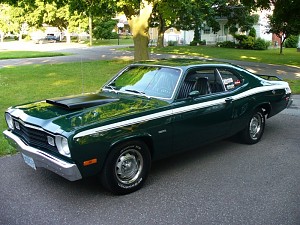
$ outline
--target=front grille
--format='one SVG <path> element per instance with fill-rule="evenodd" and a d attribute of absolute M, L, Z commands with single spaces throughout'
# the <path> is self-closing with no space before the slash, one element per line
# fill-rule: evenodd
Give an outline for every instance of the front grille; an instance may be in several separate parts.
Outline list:
<path fill-rule="evenodd" d="M 24 123 L 16 120 L 14 120 L 14 124 L 15 130 L 14 128 L 13 133 L 20 137 L 24 142 L 30 146 L 35 147 L 40 149 L 44 149 L 53 151 L 58 152 L 56 146 L 49 145 L 48 142 L 47 136 L 50 136 L 55 139 L 56 138 L 52 135 L 51 135 L 44 131 L 32 128 L 30 125 L 30 127 L 23 124 Z M 17 126 L 16 127 L 16 122 L 19 125 Z"/>

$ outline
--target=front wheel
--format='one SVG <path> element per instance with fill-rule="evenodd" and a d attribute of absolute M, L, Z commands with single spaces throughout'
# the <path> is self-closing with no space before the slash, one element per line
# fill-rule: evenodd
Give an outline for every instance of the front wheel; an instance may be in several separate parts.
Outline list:
<path fill-rule="evenodd" d="M 265 124 L 265 117 L 263 112 L 260 108 L 253 113 L 253 114 L 251 118 L 248 122 L 247 126 L 242 132 L 241 130 L 240 136 L 243 142 L 247 144 L 254 144 L 260 141 L 264 132 Z"/>
<path fill-rule="evenodd" d="M 141 188 L 147 177 L 150 170 L 151 164 L 151 158 L 149 150 L 147 145 L 140 141 L 131 141 L 118 145 L 113 148 L 107 159 L 103 169 L 100 175 L 100 178 L 104 187 L 110 191 L 116 194 L 127 194 L 135 191 Z"/>

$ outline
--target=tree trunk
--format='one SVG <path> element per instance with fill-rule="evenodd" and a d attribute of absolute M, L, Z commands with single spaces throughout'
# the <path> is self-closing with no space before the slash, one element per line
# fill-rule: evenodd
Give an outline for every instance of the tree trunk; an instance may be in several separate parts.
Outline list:
<path fill-rule="evenodd" d="M 198 22 L 195 24 L 194 33 L 194 37 L 193 41 L 198 42 L 200 41 L 200 26 Z"/>
<path fill-rule="evenodd" d="M 4 32 L 0 31 L 1 41 L 2 42 L 4 42 Z"/>
<path fill-rule="evenodd" d="M 286 39 L 286 36 L 284 35 L 285 36 L 281 35 L 280 40 L 280 55 L 284 54 L 283 53 L 283 46 Z"/>
<path fill-rule="evenodd" d="M 71 43 L 71 36 L 68 28 L 67 28 L 65 33 L 66 39 L 66 43 Z"/>
<path fill-rule="evenodd" d="M 149 60 L 149 56 L 148 47 L 150 37 L 149 36 L 149 30 L 148 21 L 152 12 L 153 7 L 152 4 L 145 0 L 142 0 L 141 4 L 141 7 L 138 14 L 131 15 L 129 14 L 126 15 L 128 20 L 129 25 L 133 36 L 134 46 L 134 60 L 136 61 L 145 60 Z"/>
<path fill-rule="evenodd" d="M 160 30 L 158 30 L 158 34 L 157 47 L 162 48 L 164 47 L 164 32 Z"/>
<path fill-rule="evenodd" d="M 162 20 L 161 15 L 159 18 L 158 33 L 157 47 L 161 47 L 160 48 L 164 47 L 164 34 L 166 30 L 165 28 L 165 24 L 163 18 Z"/>
<path fill-rule="evenodd" d="M 90 11 L 89 16 L 89 45 L 92 46 L 93 45 L 93 41 L 92 28 L 92 15 Z"/>
<path fill-rule="evenodd" d="M 18 40 L 19 38 L 19 41 L 22 41 L 23 32 L 21 31 L 20 30 L 19 36 Z"/>

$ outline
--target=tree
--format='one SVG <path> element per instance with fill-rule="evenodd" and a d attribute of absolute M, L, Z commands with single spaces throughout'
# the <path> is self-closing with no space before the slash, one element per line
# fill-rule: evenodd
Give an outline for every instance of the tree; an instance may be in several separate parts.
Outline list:
<path fill-rule="evenodd" d="M 162 1 L 156 4 L 155 4 L 149 20 L 149 26 L 152 27 L 157 27 L 158 30 L 158 34 L 157 47 L 164 47 L 164 35 L 165 31 L 173 26 L 177 14 L 174 12 L 176 9 L 173 4 L 175 2 L 171 1 Z"/>
<path fill-rule="evenodd" d="M 150 0 L 122 0 L 117 3 L 118 9 L 122 11 L 126 15 L 130 28 L 131 32 L 133 36 L 134 46 L 134 61 L 142 60 L 146 60 L 150 59 L 148 49 L 149 39 L 149 20 L 152 13 L 154 3 Z"/>
<path fill-rule="evenodd" d="M 1 37 L 1 42 L 3 42 L 4 37 L 5 33 L 11 32 L 17 34 L 19 34 L 19 40 L 23 39 L 22 38 L 23 33 L 26 29 L 25 23 L 26 19 L 26 15 L 25 10 L 21 7 L 15 6 L 11 6 L 7 4 L 2 4 L 0 7 L 1 14 L 0 15 L 0 25 L 1 31 L 0 29 Z"/>
<path fill-rule="evenodd" d="M 291 0 L 277 0 L 275 4 L 275 7 L 273 11 L 273 14 L 269 16 L 269 33 L 272 33 L 279 37 L 281 41 L 280 44 L 280 54 L 283 54 L 283 46 L 286 39 L 293 35 L 299 35 L 300 33 L 300 6 L 299 2 L 298 2 Z"/>
<path fill-rule="evenodd" d="M 117 25 L 117 21 L 115 20 L 110 20 L 106 21 L 101 18 L 96 18 L 95 20 L 94 18 L 94 23 L 93 36 L 97 39 L 110 39 L 113 37 L 113 33 L 112 31 L 115 27 Z"/>
<path fill-rule="evenodd" d="M 218 23 L 215 23 L 215 17 L 214 10 L 212 10 L 213 5 L 215 1 L 216 0 L 205 0 L 191 1 L 187 0 L 189 1 L 184 1 L 182 5 L 179 9 L 177 17 L 178 18 L 175 22 L 175 27 L 179 30 L 194 30 L 194 37 L 193 42 L 198 44 L 201 40 L 201 35 L 200 35 L 202 27 L 202 25 L 206 20 L 206 23 L 212 27 L 214 31 L 218 31 L 220 28 Z"/>
<path fill-rule="evenodd" d="M 102 0 L 69 0 L 70 8 L 71 12 L 76 12 L 81 13 L 87 15 L 88 19 L 89 28 L 90 42 L 90 46 L 92 46 L 93 26 L 93 17 L 100 17 L 104 18 L 111 17 L 112 14 L 115 13 L 116 7 L 115 2 L 112 0 L 106 0 L 108 1 Z"/>
<path fill-rule="evenodd" d="M 3 42 L 5 33 L 8 33 L 10 31 L 10 27 L 9 24 L 11 19 L 10 18 L 10 6 L 6 4 L 1 4 L 0 7 L 0 30 L 1 42 Z"/>
<path fill-rule="evenodd" d="M 89 22 L 87 17 L 82 13 L 76 11 L 72 13 L 68 21 L 69 23 L 67 30 L 68 32 L 66 33 L 76 33 L 78 34 L 83 32 L 87 30 L 89 26 Z M 79 42 L 79 39 L 78 40 Z"/>
<path fill-rule="evenodd" d="M 280 54 L 282 54 L 282 49 L 284 42 L 288 37 L 292 35 L 296 35 L 300 34 L 300 6 L 299 1 L 293 0 L 241 0 L 242 3 L 250 7 L 259 7 L 263 9 L 273 9 L 273 14 L 269 18 L 269 33 L 273 33 L 277 35 L 281 40 L 280 47 Z"/>

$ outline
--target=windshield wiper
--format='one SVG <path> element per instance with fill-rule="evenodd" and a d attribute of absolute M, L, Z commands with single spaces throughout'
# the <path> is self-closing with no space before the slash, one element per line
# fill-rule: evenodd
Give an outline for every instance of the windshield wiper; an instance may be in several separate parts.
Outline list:
<path fill-rule="evenodd" d="M 139 94 L 145 96 L 145 93 L 144 92 L 132 89 L 125 89 L 125 91 Z"/>
<path fill-rule="evenodd" d="M 114 86 L 110 85 L 106 85 L 105 88 L 108 88 L 116 92 L 117 92 L 117 91 Z"/>

